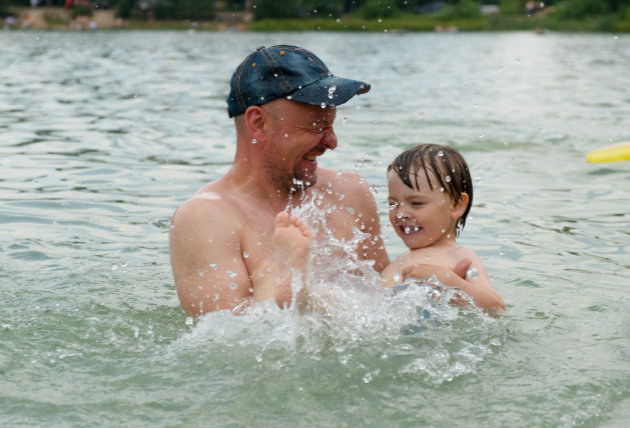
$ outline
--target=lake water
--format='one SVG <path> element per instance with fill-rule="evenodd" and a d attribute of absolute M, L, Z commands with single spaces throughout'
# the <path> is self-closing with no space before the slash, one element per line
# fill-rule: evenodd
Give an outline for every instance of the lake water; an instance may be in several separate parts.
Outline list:
<path fill-rule="evenodd" d="M 623 427 L 630 421 L 630 163 L 587 164 L 585 154 L 598 147 L 630 139 L 630 36 L 524 33 L 395 34 L 116 32 L 4 32 L 0 34 L 0 418 L 1 426 L 381 426 Z M 398 152 L 423 141 L 452 144 L 466 156 L 475 178 L 475 205 L 459 241 L 477 251 L 508 308 L 507 315 L 494 320 L 475 310 L 460 310 L 428 300 L 419 288 L 396 300 L 364 292 L 338 279 L 327 285 L 343 294 L 339 310 L 325 317 L 264 308 L 240 318 L 221 312 L 193 321 L 179 308 L 168 259 L 169 218 L 176 207 L 203 184 L 227 172 L 233 156 L 235 135 L 224 108 L 230 74 L 243 57 L 257 46 L 279 43 L 299 44 L 316 52 L 336 74 L 369 81 L 373 89 L 338 109 L 339 147 L 320 160 L 324 166 L 362 172 L 374 189 L 391 258 L 405 250 L 387 223 L 385 168 Z"/>

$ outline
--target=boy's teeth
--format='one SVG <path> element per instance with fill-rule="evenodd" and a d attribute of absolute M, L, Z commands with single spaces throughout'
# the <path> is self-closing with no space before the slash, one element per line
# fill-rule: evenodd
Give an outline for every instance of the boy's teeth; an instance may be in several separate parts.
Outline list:
<path fill-rule="evenodd" d="M 313 161 L 317 158 L 313 155 L 305 155 L 304 158 L 305 159 L 309 161 Z"/>
<path fill-rule="evenodd" d="M 404 227 L 404 232 L 406 233 L 417 232 L 420 228 L 418 226 L 410 227 L 406 226 L 408 227 Z"/>

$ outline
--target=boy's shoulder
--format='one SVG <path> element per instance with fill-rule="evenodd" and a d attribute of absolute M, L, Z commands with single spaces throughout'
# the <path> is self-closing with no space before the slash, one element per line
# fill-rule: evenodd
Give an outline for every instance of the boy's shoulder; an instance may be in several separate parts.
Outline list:
<path fill-rule="evenodd" d="M 476 254 L 470 248 L 457 246 L 451 247 L 430 246 L 428 247 L 411 250 L 403 254 L 396 259 L 401 264 L 405 266 L 417 264 L 428 264 L 442 266 L 451 270 L 464 258 L 472 258 L 477 259 Z"/>

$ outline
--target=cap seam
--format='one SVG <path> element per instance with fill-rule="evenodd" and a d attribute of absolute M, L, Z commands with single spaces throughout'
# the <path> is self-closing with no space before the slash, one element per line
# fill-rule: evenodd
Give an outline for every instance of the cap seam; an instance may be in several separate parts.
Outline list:
<path fill-rule="evenodd" d="M 292 91 L 292 87 L 289 83 L 284 74 L 277 63 L 274 59 L 270 52 L 265 51 L 269 48 L 265 48 L 267 49 L 261 50 L 263 57 L 267 62 L 267 64 L 271 67 L 275 74 L 281 77 L 285 84 L 278 79 L 277 80 L 284 92 L 286 87 L 286 91 L 289 95 Z"/>
<path fill-rule="evenodd" d="M 299 47 L 294 50 L 299 50 L 303 52 L 310 60 L 317 64 L 322 68 L 329 74 L 331 74 L 330 71 L 326 65 L 321 61 L 316 58 L 308 51 L 302 48 L 299 48 Z"/>

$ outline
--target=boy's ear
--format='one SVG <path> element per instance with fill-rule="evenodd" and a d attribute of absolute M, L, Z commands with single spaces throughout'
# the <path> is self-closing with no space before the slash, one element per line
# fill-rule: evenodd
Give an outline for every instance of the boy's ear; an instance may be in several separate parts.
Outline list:
<path fill-rule="evenodd" d="M 458 219 L 463 216 L 465 212 L 468 205 L 469 199 L 469 195 L 463 191 L 460 195 L 459 200 L 455 201 L 451 215 L 453 219 Z"/>

